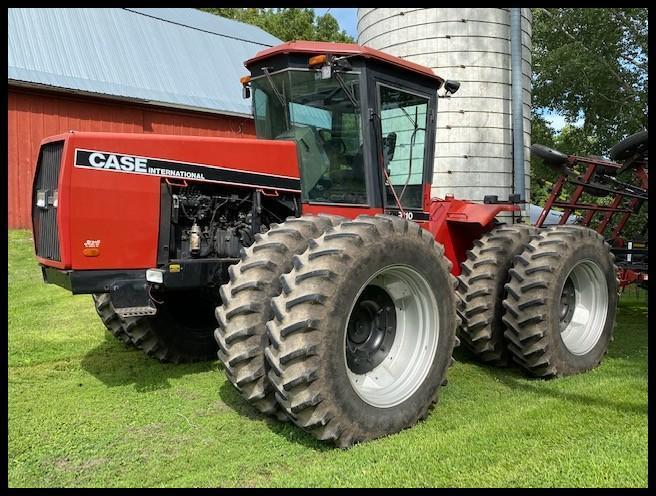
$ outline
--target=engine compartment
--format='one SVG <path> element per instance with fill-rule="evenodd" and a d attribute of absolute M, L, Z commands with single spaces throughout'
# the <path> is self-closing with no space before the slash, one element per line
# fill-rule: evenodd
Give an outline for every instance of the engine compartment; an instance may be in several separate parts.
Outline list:
<path fill-rule="evenodd" d="M 260 190 L 250 190 L 246 188 L 229 188 L 213 185 L 196 184 L 187 186 L 174 186 L 166 184 L 171 198 L 170 220 L 171 230 L 170 234 L 169 255 L 171 259 L 239 258 L 241 248 L 251 246 L 257 233 L 265 233 L 272 222 L 282 223 L 285 218 L 298 212 L 299 206 L 295 196 L 280 194 L 273 196 L 266 195 Z"/>

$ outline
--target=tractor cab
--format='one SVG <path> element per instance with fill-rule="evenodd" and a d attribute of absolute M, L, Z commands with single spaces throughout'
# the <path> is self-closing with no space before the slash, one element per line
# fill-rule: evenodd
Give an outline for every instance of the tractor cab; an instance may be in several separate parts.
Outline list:
<path fill-rule="evenodd" d="M 302 201 L 305 205 L 359 207 L 389 212 L 410 211 L 427 212 L 433 167 L 437 94 L 444 81 L 429 69 L 379 51 L 357 45 L 316 42 L 290 42 L 262 51 L 245 63 L 252 75 L 242 78 L 245 97 L 252 96 L 257 138 L 271 140 L 291 140 L 296 142 L 301 177 Z"/>

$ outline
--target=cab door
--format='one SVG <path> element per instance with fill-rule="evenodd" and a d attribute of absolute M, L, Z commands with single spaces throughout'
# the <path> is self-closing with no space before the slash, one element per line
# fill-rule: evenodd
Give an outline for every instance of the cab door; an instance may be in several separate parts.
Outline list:
<path fill-rule="evenodd" d="M 385 211 L 418 221 L 428 220 L 427 207 L 429 201 L 433 159 L 434 139 L 434 98 L 431 94 L 400 87 L 389 82 L 376 81 L 377 110 L 380 120 L 378 141 L 382 146 L 383 174 L 383 199 Z M 402 214 L 399 203 L 404 213 Z"/>

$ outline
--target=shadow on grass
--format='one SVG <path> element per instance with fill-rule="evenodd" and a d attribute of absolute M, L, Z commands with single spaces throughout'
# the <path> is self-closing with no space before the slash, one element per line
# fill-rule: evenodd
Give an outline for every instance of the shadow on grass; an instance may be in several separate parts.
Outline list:
<path fill-rule="evenodd" d="M 242 397 L 233 385 L 226 380 L 219 389 L 219 396 L 224 403 L 242 416 L 246 417 L 253 420 L 263 421 L 270 430 L 277 435 L 285 438 L 290 442 L 299 444 L 316 452 L 321 452 L 333 450 L 338 450 L 333 445 L 319 441 L 298 427 L 290 420 L 280 420 L 272 416 L 260 413 Z M 223 370 L 218 371 L 223 374 Z"/>
<path fill-rule="evenodd" d="M 146 392 L 172 387 L 168 380 L 194 374 L 206 372 L 216 367 L 215 362 L 211 361 L 186 364 L 161 363 L 131 346 L 123 345 L 107 332 L 107 339 L 102 343 L 91 350 L 84 356 L 81 362 L 81 367 L 109 387 L 133 385 L 136 391 Z"/>
<path fill-rule="evenodd" d="M 514 364 L 508 367 L 498 367 L 481 363 L 471 351 L 462 345 L 454 351 L 453 356 L 459 362 L 474 365 L 491 378 L 514 390 L 531 392 L 560 400 L 621 411 L 632 414 L 647 414 L 647 404 L 616 400 L 602 395 L 588 395 L 566 391 L 561 388 L 553 388 L 556 384 L 567 379 L 561 378 L 541 379 L 528 376 Z M 610 366 L 611 361 L 615 376 L 644 378 L 646 384 L 647 376 L 646 363 L 647 327 L 645 321 L 639 320 L 640 324 L 634 328 L 630 324 L 643 317 L 646 308 L 642 305 L 631 306 L 624 305 L 614 334 L 615 339 L 610 345 L 607 355 L 601 365 L 602 368 L 605 363 Z M 596 375 L 588 375 L 590 381 L 596 380 Z"/>
<path fill-rule="evenodd" d="M 216 361 L 201 362 L 190 364 L 173 364 L 161 363 L 131 346 L 123 344 L 107 333 L 106 340 L 88 352 L 81 360 L 81 368 L 100 380 L 108 387 L 113 387 L 134 385 L 135 390 L 143 393 L 172 387 L 169 379 L 210 371 L 223 375 L 224 373 L 219 363 L 218 370 Z M 226 379 L 218 390 L 220 398 L 224 403 L 242 416 L 252 420 L 263 421 L 271 431 L 291 442 L 299 444 L 318 452 L 333 449 L 331 445 L 320 442 L 294 425 L 291 421 L 283 421 L 261 413 L 248 403 Z"/>
<path fill-rule="evenodd" d="M 551 384 L 555 381 L 559 381 L 564 380 L 559 378 L 549 379 L 529 378 L 516 369 L 492 369 L 487 367 L 483 370 L 487 374 L 513 390 L 531 392 L 543 396 L 547 396 L 556 399 L 588 406 L 600 407 L 632 414 L 647 414 L 647 404 L 616 400 L 603 395 L 589 395 L 566 391 L 562 389 L 554 389 Z M 590 380 L 595 380 L 595 376 L 590 376 Z"/>

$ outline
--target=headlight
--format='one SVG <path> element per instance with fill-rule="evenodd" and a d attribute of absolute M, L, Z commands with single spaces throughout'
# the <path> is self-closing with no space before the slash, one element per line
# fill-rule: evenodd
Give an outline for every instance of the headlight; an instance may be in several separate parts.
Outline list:
<path fill-rule="evenodd" d="M 153 283 L 162 284 L 163 282 L 163 270 L 157 269 L 147 269 L 146 272 L 146 280 L 149 282 Z"/>
<path fill-rule="evenodd" d="M 37 200 L 36 205 L 40 208 L 47 208 L 46 201 L 47 194 L 47 190 L 39 190 L 41 191 L 37 191 Z"/>

